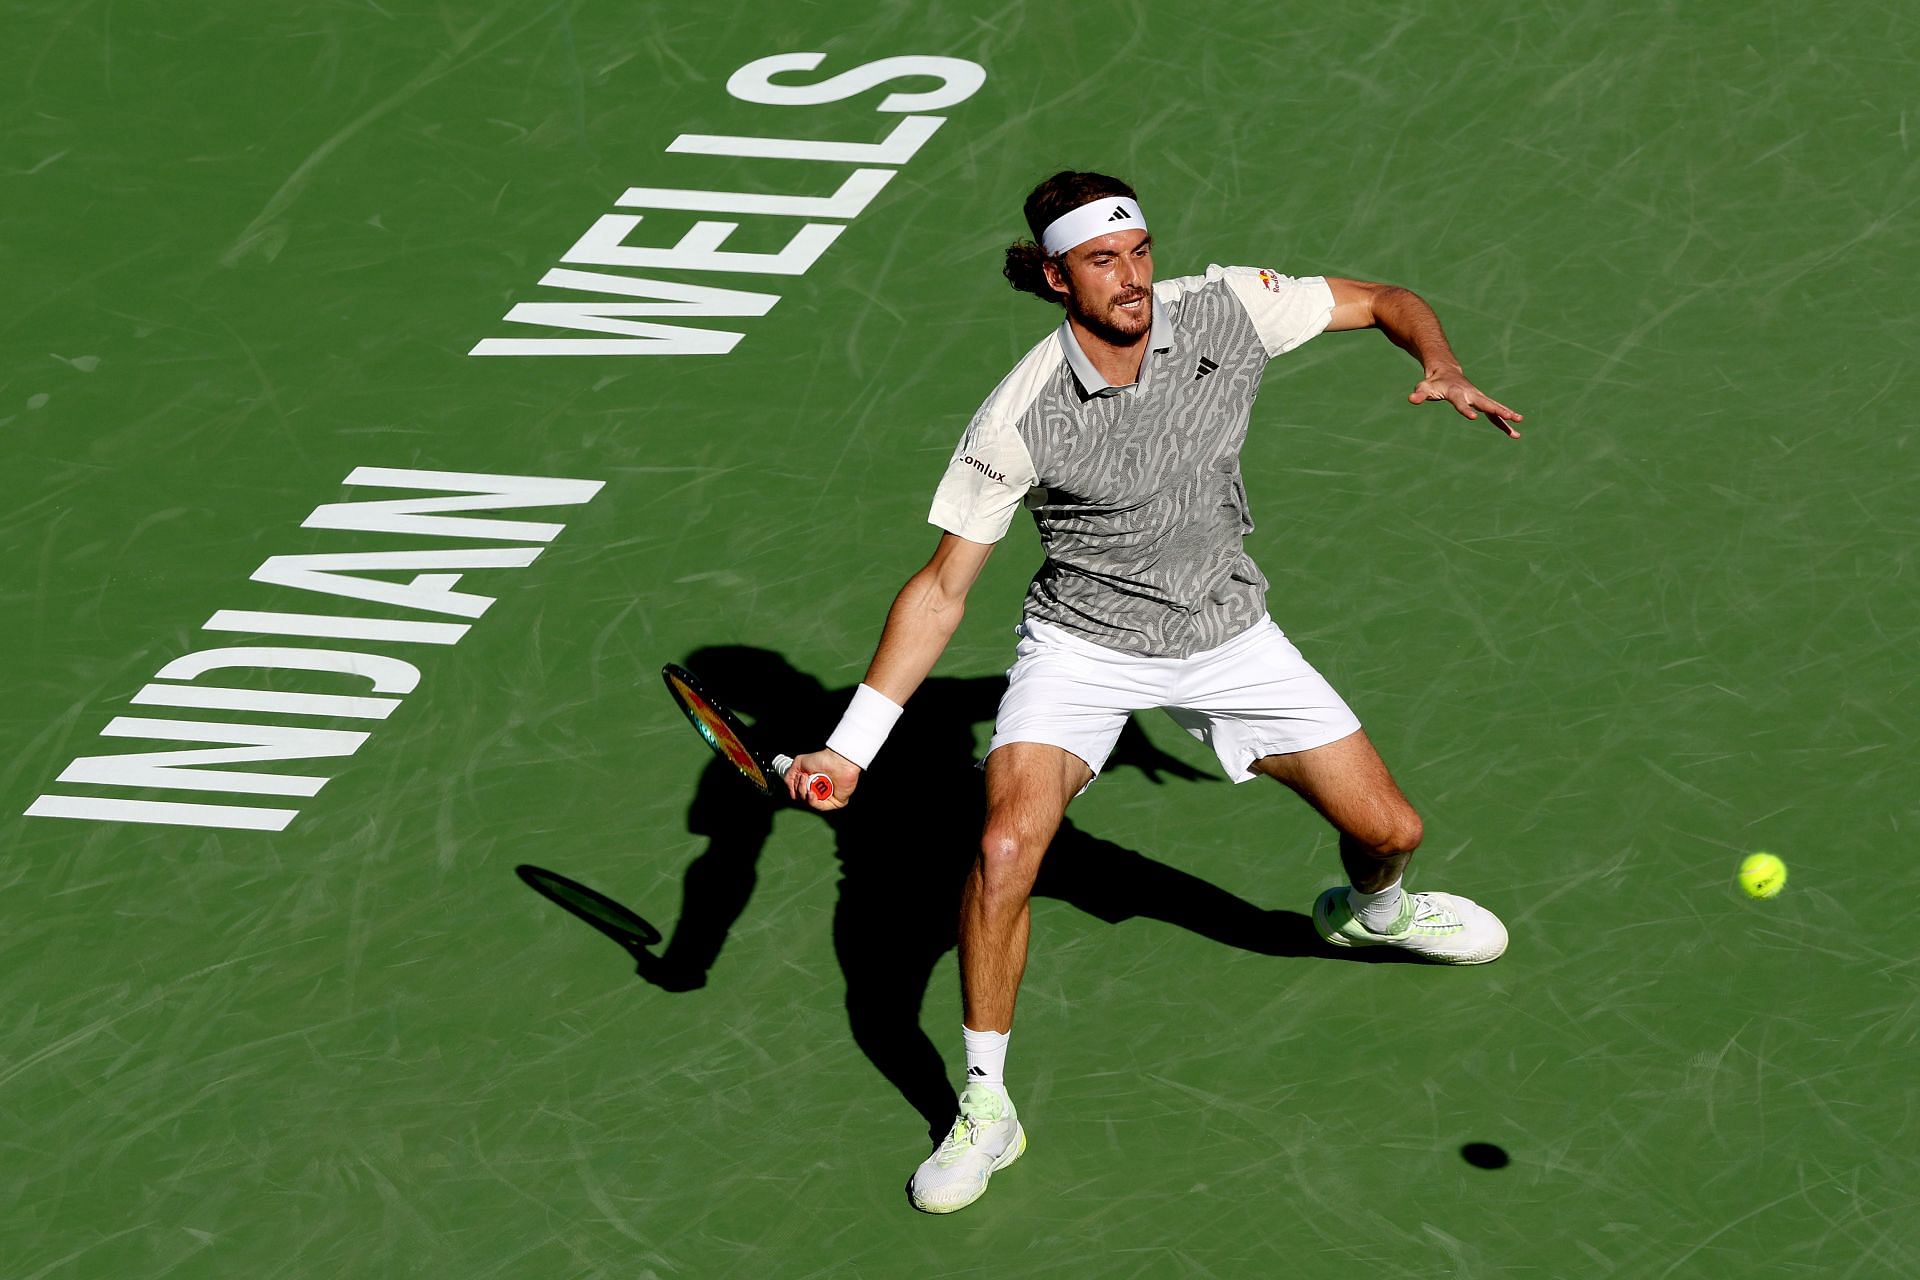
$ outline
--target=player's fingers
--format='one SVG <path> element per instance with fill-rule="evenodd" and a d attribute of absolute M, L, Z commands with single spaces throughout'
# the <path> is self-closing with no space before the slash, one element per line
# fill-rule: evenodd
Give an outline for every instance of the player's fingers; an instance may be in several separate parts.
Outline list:
<path fill-rule="evenodd" d="M 1510 420 L 1518 420 L 1521 416 L 1504 405 L 1476 391 L 1472 402 L 1487 414 L 1490 420 L 1511 439 L 1520 439 L 1520 433 L 1510 425 Z"/>
<path fill-rule="evenodd" d="M 1522 420 L 1524 416 L 1476 389 L 1472 392 L 1473 404 L 1484 411 L 1512 420 Z"/>

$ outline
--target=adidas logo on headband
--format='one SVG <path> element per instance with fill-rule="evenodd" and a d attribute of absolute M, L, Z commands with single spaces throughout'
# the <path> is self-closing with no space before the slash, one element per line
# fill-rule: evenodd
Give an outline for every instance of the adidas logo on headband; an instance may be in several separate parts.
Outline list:
<path fill-rule="evenodd" d="M 1040 239 L 1042 249 L 1048 256 L 1057 256 L 1087 241 L 1115 230 L 1112 223 L 1125 222 L 1142 230 L 1146 229 L 1144 215 L 1136 201 L 1126 197 L 1103 197 L 1072 210 L 1056 219 L 1045 228 Z"/>

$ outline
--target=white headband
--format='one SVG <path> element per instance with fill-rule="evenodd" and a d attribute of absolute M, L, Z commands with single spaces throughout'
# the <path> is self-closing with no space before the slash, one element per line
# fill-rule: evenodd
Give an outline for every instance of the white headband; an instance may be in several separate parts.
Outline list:
<path fill-rule="evenodd" d="M 1144 216 L 1138 204 L 1132 199 L 1125 197 L 1106 197 L 1081 206 L 1061 216 L 1048 225 L 1041 236 L 1041 246 L 1048 257 L 1057 256 L 1093 238 L 1116 231 L 1146 229 Z"/>

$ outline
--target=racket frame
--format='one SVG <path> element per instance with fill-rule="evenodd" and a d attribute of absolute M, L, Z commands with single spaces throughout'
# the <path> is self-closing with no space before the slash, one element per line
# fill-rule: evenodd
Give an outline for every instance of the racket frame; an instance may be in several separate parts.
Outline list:
<path fill-rule="evenodd" d="M 746 728 L 730 710 L 714 697 L 694 673 L 671 661 L 663 665 L 660 673 L 671 697 L 706 744 L 720 758 L 733 766 L 743 779 L 765 795 L 784 794 L 783 780 L 795 761 L 785 754 L 768 754 L 757 748 Z M 809 774 L 805 784 L 809 793 L 822 802 L 833 795 L 832 781 L 825 774 Z"/>

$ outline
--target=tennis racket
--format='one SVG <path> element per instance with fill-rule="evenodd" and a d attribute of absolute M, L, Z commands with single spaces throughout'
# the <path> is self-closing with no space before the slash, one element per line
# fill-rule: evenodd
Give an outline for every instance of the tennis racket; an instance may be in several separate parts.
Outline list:
<path fill-rule="evenodd" d="M 662 676 L 670 695 L 708 746 L 764 795 L 784 794 L 783 780 L 795 761 L 784 754 L 769 755 L 753 747 L 745 729 L 730 711 L 713 699 L 689 670 L 670 662 L 662 667 Z M 833 783 L 827 775 L 816 773 L 806 777 L 805 791 L 820 802 L 833 796 Z"/>

